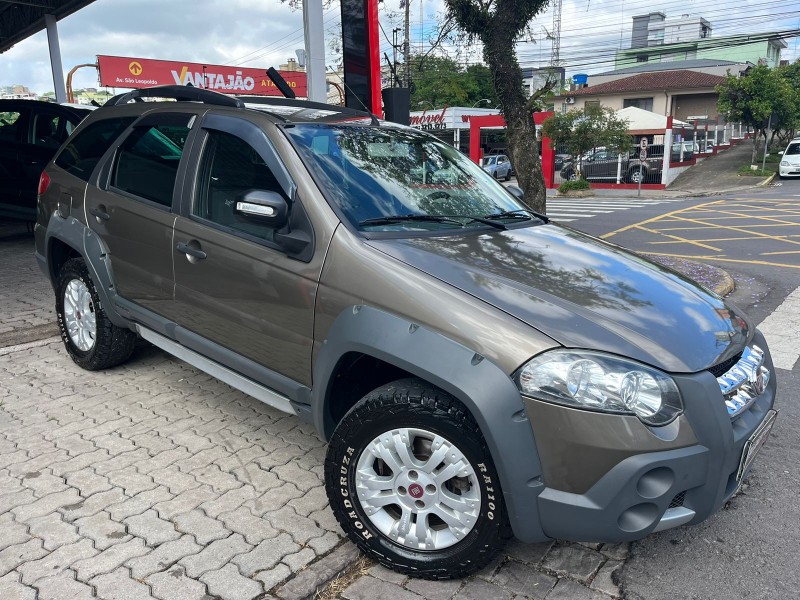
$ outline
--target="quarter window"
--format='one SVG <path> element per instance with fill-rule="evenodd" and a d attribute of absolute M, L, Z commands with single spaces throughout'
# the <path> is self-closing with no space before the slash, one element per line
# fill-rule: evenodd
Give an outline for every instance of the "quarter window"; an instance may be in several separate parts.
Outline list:
<path fill-rule="evenodd" d="M 155 125 L 135 128 L 122 144 L 117 154 L 116 167 L 111 179 L 113 187 L 157 203 L 167 207 L 171 207 L 177 173 L 185 142 L 190 128 L 171 125 Z"/>
<path fill-rule="evenodd" d="M 272 191 L 280 194 L 289 201 L 272 171 L 261 156 L 250 144 L 238 137 L 224 132 L 213 130 L 209 132 L 201 165 L 196 199 L 192 211 L 193 216 L 267 240 L 273 240 L 274 229 L 265 224 L 252 222 L 234 212 L 236 201 L 252 190 Z"/>
<path fill-rule="evenodd" d="M 83 180 L 88 181 L 94 168 L 101 158 L 123 130 L 127 128 L 136 118 L 127 116 L 126 118 L 108 119 L 94 122 L 86 127 L 72 139 L 56 159 L 55 164 Z"/>

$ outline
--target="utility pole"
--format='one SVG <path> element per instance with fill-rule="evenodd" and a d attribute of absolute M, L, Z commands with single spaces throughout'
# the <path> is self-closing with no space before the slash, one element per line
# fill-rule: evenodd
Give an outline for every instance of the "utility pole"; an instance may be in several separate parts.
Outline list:
<path fill-rule="evenodd" d="M 553 0 L 553 31 L 552 33 L 553 39 L 551 61 L 551 67 L 556 68 L 559 66 L 560 58 L 560 44 L 561 24 L 562 4 L 562 0 Z"/>
<path fill-rule="evenodd" d="M 404 0 L 405 17 L 404 28 L 404 52 L 405 74 L 405 87 L 410 87 L 411 83 L 410 52 L 410 0 Z"/>
<path fill-rule="evenodd" d="M 392 87 L 398 87 L 400 82 L 398 81 L 397 72 L 397 52 L 399 47 L 397 42 L 398 34 L 401 28 L 394 28 L 392 34 L 393 32 L 393 39 L 392 43 L 393 53 L 393 61 L 392 65 L 394 78 Z"/>

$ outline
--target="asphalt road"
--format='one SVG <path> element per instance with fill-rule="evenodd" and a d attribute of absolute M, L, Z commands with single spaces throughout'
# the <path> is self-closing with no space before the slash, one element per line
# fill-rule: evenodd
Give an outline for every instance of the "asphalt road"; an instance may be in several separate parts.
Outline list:
<path fill-rule="evenodd" d="M 796 566 L 800 551 L 800 390 L 800 361 L 789 360 L 789 367 L 777 370 L 779 418 L 769 439 L 755 463 L 744 488 L 727 507 L 700 525 L 674 529 L 650 536 L 633 544 L 621 581 L 627 598 L 638 600 L 709 599 L 777 599 L 800 598 L 800 572 Z M 687 199 L 673 204 L 634 209 L 570 221 L 569 225 L 638 251 L 686 257 L 726 269 L 735 279 L 738 287 L 729 299 L 759 323 L 768 318 L 779 327 L 797 325 L 800 321 L 795 308 L 787 314 L 787 296 L 800 293 L 800 181 L 785 181 L 779 186 L 729 196 Z M 796 340 L 788 352 L 795 352 L 800 345 Z"/>

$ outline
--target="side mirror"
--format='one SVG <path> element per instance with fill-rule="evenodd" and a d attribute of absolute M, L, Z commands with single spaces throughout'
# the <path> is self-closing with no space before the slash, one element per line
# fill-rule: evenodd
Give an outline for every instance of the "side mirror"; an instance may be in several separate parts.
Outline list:
<path fill-rule="evenodd" d="M 513 196 L 520 201 L 524 200 L 524 191 L 520 187 L 513 185 L 507 185 L 509 186 L 504 186 L 507 191 Z"/>
<path fill-rule="evenodd" d="M 779 150 L 778 155 L 783 155 L 784 153 L 784 151 L 780 151 Z"/>
<path fill-rule="evenodd" d="M 238 217 L 248 221 L 260 223 L 279 230 L 286 224 L 288 217 L 288 204 L 284 198 L 276 192 L 263 190 L 251 190 L 236 200 L 234 212 Z"/>

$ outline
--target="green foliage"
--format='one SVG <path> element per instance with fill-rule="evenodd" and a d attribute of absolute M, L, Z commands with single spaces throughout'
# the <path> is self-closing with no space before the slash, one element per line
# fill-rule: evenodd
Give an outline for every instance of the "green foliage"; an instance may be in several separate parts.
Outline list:
<path fill-rule="evenodd" d="M 800 116 L 800 91 L 791 84 L 794 78 L 800 79 L 800 67 L 795 63 L 791 68 L 771 69 L 764 65 L 752 67 L 745 76 L 728 75 L 724 83 L 717 86 L 716 90 L 719 94 L 718 109 L 729 121 L 740 122 L 750 126 L 765 137 L 771 114 L 774 118 L 771 124 L 773 129 L 785 129 L 795 127 Z"/>
<path fill-rule="evenodd" d="M 411 96 L 411 110 L 423 108 L 430 109 L 432 105 L 438 108 L 449 106 L 472 106 L 476 104 L 484 108 L 497 106 L 499 103 L 492 87 L 491 73 L 487 67 L 480 65 L 473 65 L 464 69 L 455 61 L 447 57 L 416 55 L 411 58 L 411 78 L 414 84 L 414 90 Z M 488 99 L 489 103 L 479 101 Z"/>
<path fill-rule="evenodd" d="M 559 193 L 563 194 L 570 191 L 583 191 L 592 189 L 587 180 L 580 178 L 580 179 L 568 181 L 563 182 L 558 188 Z"/>
<path fill-rule="evenodd" d="M 746 176 L 769 177 L 777 172 L 775 168 L 770 168 L 768 167 L 763 170 L 759 167 L 757 170 L 753 170 L 750 165 L 742 165 L 738 170 L 738 174 L 741 176 Z"/>
<path fill-rule="evenodd" d="M 553 143 L 565 144 L 568 152 L 574 156 L 580 157 L 593 148 L 602 147 L 608 148 L 616 153 L 626 153 L 632 148 L 632 139 L 628 131 L 629 124 L 627 120 L 620 119 L 611 108 L 590 106 L 579 110 L 574 110 L 563 113 L 557 113 L 544 121 L 542 131 L 544 136 L 550 138 Z"/>

